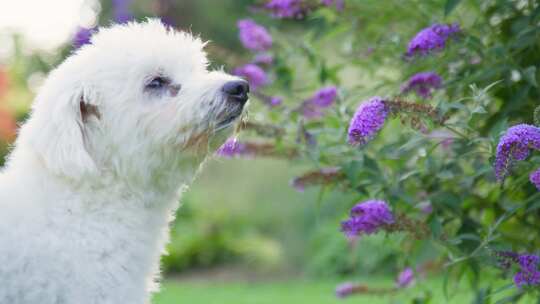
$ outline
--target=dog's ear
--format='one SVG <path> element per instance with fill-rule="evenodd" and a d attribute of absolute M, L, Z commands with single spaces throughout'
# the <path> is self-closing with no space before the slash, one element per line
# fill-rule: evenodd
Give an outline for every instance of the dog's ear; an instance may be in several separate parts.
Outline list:
<path fill-rule="evenodd" d="M 76 178 L 97 172 L 96 164 L 88 152 L 86 140 L 88 121 L 92 115 L 99 119 L 100 115 L 97 107 L 90 99 L 93 95 L 81 88 L 76 90 L 64 90 L 48 96 L 41 96 L 45 100 L 36 100 L 34 111 L 32 119 L 35 119 L 31 139 L 33 148 L 41 157 L 47 168 L 55 173 L 69 177 Z"/>

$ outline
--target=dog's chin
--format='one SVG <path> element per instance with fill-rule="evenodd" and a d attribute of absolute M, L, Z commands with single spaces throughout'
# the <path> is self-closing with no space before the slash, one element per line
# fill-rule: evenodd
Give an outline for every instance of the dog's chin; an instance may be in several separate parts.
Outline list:
<path fill-rule="evenodd" d="M 243 113 L 243 107 L 236 107 L 235 109 L 227 111 L 227 113 L 222 116 L 218 118 L 218 122 L 215 126 L 215 132 L 218 132 L 223 130 L 228 129 L 233 126 Z"/>
<path fill-rule="evenodd" d="M 232 115 L 230 115 L 219 122 L 217 124 L 215 130 L 215 132 L 219 132 L 219 131 L 227 129 L 233 126 L 238 119 L 241 115 L 241 111 L 240 113 Z"/>

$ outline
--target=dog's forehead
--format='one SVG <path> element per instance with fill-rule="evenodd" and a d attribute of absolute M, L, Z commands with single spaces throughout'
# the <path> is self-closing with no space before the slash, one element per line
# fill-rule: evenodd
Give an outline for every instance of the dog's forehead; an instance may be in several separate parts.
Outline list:
<path fill-rule="evenodd" d="M 164 25 L 158 20 L 152 19 L 142 23 L 131 23 L 104 28 L 92 37 L 92 47 L 106 60 L 115 60 L 114 64 L 126 64 L 138 69 L 149 72 L 157 70 L 174 73 L 196 72 L 205 70 L 208 63 L 204 49 L 205 43 L 199 38 L 185 32 L 176 31 Z"/>

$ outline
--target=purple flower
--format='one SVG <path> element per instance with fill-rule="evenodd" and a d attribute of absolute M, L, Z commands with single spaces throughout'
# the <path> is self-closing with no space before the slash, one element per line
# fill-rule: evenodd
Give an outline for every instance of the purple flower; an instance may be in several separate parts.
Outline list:
<path fill-rule="evenodd" d="M 130 11 L 130 7 L 132 0 L 112 0 L 113 11 L 114 19 L 117 23 L 125 23 L 133 19 L 133 16 Z"/>
<path fill-rule="evenodd" d="M 376 232 L 383 226 L 394 222 L 393 216 L 386 202 L 381 200 L 369 200 L 358 204 L 351 209 L 350 216 L 348 220 L 342 222 L 341 225 L 342 231 L 349 237 L 353 238 L 362 234 L 371 234 Z"/>
<path fill-rule="evenodd" d="M 317 91 L 314 95 L 304 102 L 302 106 L 303 114 L 306 118 L 320 118 L 323 114 L 322 109 L 329 107 L 335 102 L 337 95 L 337 88 L 334 86 L 328 86 L 322 88 Z"/>
<path fill-rule="evenodd" d="M 431 214 L 433 211 L 433 207 L 430 201 L 424 201 L 415 206 L 424 214 Z"/>
<path fill-rule="evenodd" d="M 335 290 L 336 297 L 340 298 L 344 298 L 354 293 L 355 288 L 355 284 L 348 282 L 344 283 L 343 283 L 337 286 Z"/>
<path fill-rule="evenodd" d="M 319 107 L 323 108 L 331 106 L 334 102 L 337 96 L 337 88 L 334 86 L 327 86 L 317 91 L 311 99 L 311 103 Z"/>
<path fill-rule="evenodd" d="M 536 186 L 539 191 L 540 189 L 540 168 L 538 168 L 538 169 L 530 174 L 529 178 L 531 183 L 532 183 Z"/>
<path fill-rule="evenodd" d="M 383 126 L 388 115 L 389 110 L 384 101 L 381 97 L 375 96 L 360 105 L 356 111 L 350 123 L 348 134 L 348 140 L 351 145 L 362 145 L 368 142 Z"/>
<path fill-rule="evenodd" d="M 418 73 L 409 78 L 406 84 L 402 85 L 401 92 L 403 93 L 407 93 L 413 90 L 417 93 L 416 94 L 425 99 L 428 99 L 432 97 L 432 93 L 433 91 L 442 87 L 442 78 L 434 72 L 421 72 L 423 73 Z"/>
<path fill-rule="evenodd" d="M 344 8 L 344 0 L 321 0 L 321 4 L 325 6 L 330 6 L 334 4 L 335 4 L 336 8 L 338 11 L 342 11 Z"/>
<path fill-rule="evenodd" d="M 305 7 L 303 7 L 301 0 L 270 0 L 265 4 L 265 8 L 271 11 L 273 17 L 278 18 L 301 18 L 306 12 Z"/>
<path fill-rule="evenodd" d="M 241 143 L 235 138 L 230 138 L 216 151 L 216 155 L 227 158 L 230 158 L 244 154 L 246 152 L 246 148 L 245 144 Z"/>
<path fill-rule="evenodd" d="M 95 29 L 91 29 L 80 27 L 76 33 L 73 39 L 73 45 L 75 49 L 77 49 L 86 44 L 89 44 L 91 40 L 91 36 L 93 35 Z"/>
<path fill-rule="evenodd" d="M 522 161 L 528 157 L 530 149 L 540 150 L 540 128 L 531 125 L 523 124 L 519 124 L 508 129 L 506 133 L 501 137 L 497 148 L 495 164 L 494 163 L 496 177 L 498 181 L 503 181 L 508 173 L 512 160 Z M 532 173 L 536 179 L 537 174 Z M 530 180 L 536 184 L 532 179 Z"/>
<path fill-rule="evenodd" d="M 273 56 L 270 54 L 264 53 L 260 53 L 256 55 L 253 60 L 252 63 L 262 65 L 271 65 L 273 62 Z"/>
<path fill-rule="evenodd" d="M 251 89 L 255 90 L 260 87 L 265 85 L 268 83 L 268 79 L 267 75 L 263 69 L 258 66 L 254 64 L 247 64 L 243 66 L 235 69 L 234 72 L 235 75 L 243 77 L 249 82 Z"/>
<path fill-rule="evenodd" d="M 422 55 L 426 55 L 435 50 L 440 50 L 444 48 L 448 39 L 456 34 L 461 31 L 458 24 L 434 24 L 417 33 L 415 37 L 410 41 L 408 45 L 407 56 L 413 56 L 418 54 Z"/>
<path fill-rule="evenodd" d="M 539 260 L 540 262 L 540 257 L 536 255 L 530 254 L 520 254 L 518 258 L 517 259 L 518 263 L 522 269 L 527 270 L 536 270 L 538 266 Z"/>
<path fill-rule="evenodd" d="M 278 106 L 282 104 L 283 100 L 281 97 L 276 96 L 272 96 L 269 101 L 269 106 L 274 107 Z"/>
<path fill-rule="evenodd" d="M 540 273 L 538 270 L 538 264 L 540 260 L 540 256 L 529 254 L 522 254 L 517 258 L 517 262 L 522 270 L 514 275 L 514 282 L 519 289 L 525 285 L 536 285 L 540 284 Z"/>
<path fill-rule="evenodd" d="M 272 45 L 272 37 L 268 32 L 263 26 L 259 25 L 250 19 L 244 19 L 238 21 L 237 25 L 239 30 L 239 36 L 240 40 L 245 48 L 255 51 L 265 51 L 269 49 Z"/>
<path fill-rule="evenodd" d="M 521 271 L 517 273 L 516 273 L 514 277 L 514 281 L 515 285 L 519 288 L 521 288 L 525 285 L 536 285 L 540 284 L 540 272 L 538 271 Z"/>
<path fill-rule="evenodd" d="M 538 265 L 540 261 L 540 257 L 536 255 L 525 253 L 520 254 L 510 251 L 496 251 L 495 254 L 498 258 L 501 265 L 505 270 L 509 269 L 513 263 L 518 265 L 520 269 L 514 276 L 514 282 L 517 287 L 521 288 L 526 285 L 540 285 L 540 271 L 538 271 Z"/>
<path fill-rule="evenodd" d="M 408 267 L 403 270 L 403 271 L 399 273 L 397 279 L 396 278 L 396 283 L 399 288 L 404 288 L 410 286 L 414 281 L 414 273 L 412 269 Z"/>

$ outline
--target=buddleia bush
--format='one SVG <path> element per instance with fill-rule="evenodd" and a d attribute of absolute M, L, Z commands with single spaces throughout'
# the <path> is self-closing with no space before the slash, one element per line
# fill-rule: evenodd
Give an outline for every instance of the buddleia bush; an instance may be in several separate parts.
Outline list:
<path fill-rule="evenodd" d="M 505 290 L 512 289 L 511 295 L 502 299 L 511 302 L 538 297 L 540 229 L 540 130 L 533 120 L 539 104 L 538 67 L 540 60 L 540 5 L 533 1 L 368 1 L 271 0 L 257 2 L 246 8 L 246 17 L 238 21 L 238 37 L 247 54 L 231 71 L 249 81 L 252 89 L 251 109 L 235 134 L 217 153 L 222 157 L 267 157 L 288 159 L 292 163 L 310 164 L 313 168 L 290 182 L 299 191 L 315 186 L 323 193 L 329 189 L 355 195 L 358 201 L 335 227 L 335 238 L 344 238 L 354 247 L 358 240 L 376 234 L 400 234 L 406 237 L 388 240 L 400 243 L 395 254 L 404 271 L 396 275 L 396 285 L 383 289 L 351 282 L 338 287 L 335 294 L 344 297 L 352 294 L 394 292 L 420 281 L 435 272 L 444 274 L 445 289 L 466 280 L 477 293 L 476 300 L 481 303 Z M 435 248 L 436 254 L 426 258 L 420 248 Z M 508 285 L 494 284 L 494 277 L 504 277 Z"/>

